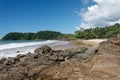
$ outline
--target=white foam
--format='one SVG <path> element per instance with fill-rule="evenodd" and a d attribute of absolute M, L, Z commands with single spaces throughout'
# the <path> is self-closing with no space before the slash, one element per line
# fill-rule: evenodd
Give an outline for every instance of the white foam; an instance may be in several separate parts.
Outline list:
<path fill-rule="evenodd" d="M 51 47 L 58 45 L 66 44 L 70 42 L 63 41 L 53 40 L 46 40 L 48 41 L 43 41 L 29 42 L 16 43 L 12 43 L 0 45 L 0 58 L 14 57 L 18 55 L 19 54 L 27 54 L 29 52 L 33 53 L 35 49 L 42 46 L 43 45 L 47 45 Z"/>
<path fill-rule="evenodd" d="M 58 42 L 55 40 L 47 40 L 49 41 L 36 42 L 29 42 L 17 43 L 12 43 L 0 45 L 0 50 L 8 49 L 15 48 L 28 46 L 39 45 L 51 43 Z"/>

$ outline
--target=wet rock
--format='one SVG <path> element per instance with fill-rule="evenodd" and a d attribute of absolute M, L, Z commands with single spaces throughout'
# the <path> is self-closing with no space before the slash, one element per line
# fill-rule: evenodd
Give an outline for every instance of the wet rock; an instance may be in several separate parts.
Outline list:
<path fill-rule="evenodd" d="M 20 53 L 20 51 L 15 52 L 18 53 Z"/>
<path fill-rule="evenodd" d="M 18 53 L 17 58 L 21 58 L 27 56 L 25 55 L 19 54 Z"/>
<path fill-rule="evenodd" d="M 27 56 L 29 56 L 33 53 L 29 52 L 28 51 Z"/>

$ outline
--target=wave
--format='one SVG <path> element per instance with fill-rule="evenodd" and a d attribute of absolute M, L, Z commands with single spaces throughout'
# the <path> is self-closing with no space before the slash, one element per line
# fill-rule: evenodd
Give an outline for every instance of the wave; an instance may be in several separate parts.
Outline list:
<path fill-rule="evenodd" d="M 3 58 L 14 57 L 18 55 L 19 54 L 27 54 L 29 52 L 34 53 L 34 50 L 37 48 L 42 46 L 43 45 L 47 45 L 51 47 L 53 47 L 57 45 L 67 44 L 70 43 L 66 41 L 52 40 L 48 40 L 46 41 L 16 41 L 8 42 L 10 41 L 6 42 L 7 41 L 3 42 L 5 41 L 2 42 L 1 40 L 0 45 L 0 59 Z"/>
<path fill-rule="evenodd" d="M 46 40 L 48 41 L 44 41 L 30 42 L 26 42 L 16 43 L 12 43 L 4 44 L 0 45 L 0 50 L 8 49 L 15 48 L 23 47 L 30 46 L 39 45 L 43 45 L 53 43 L 59 42 L 56 40 Z"/>

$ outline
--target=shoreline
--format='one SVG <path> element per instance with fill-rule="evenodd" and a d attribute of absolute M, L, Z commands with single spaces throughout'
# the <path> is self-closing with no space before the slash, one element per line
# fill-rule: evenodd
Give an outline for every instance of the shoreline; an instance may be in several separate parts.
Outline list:
<path fill-rule="evenodd" d="M 91 39 L 87 40 L 81 39 L 77 39 L 75 40 L 69 40 L 70 42 L 76 46 L 81 47 L 79 46 L 84 47 L 93 48 L 94 49 L 99 46 L 100 43 L 104 41 L 107 41 L 107 39 Z"/>
<path fill-rule="evenodd" d="M 120 39 L 111 39 L 113 40 L 109 40 L 99 45 L 99 47 L 95 48 L 101 41 L 101 39 L 98 43 L 98 40 L 78 40 L 75 41 L 71 40 L 71 43 L 70 43 L 63 45 L 56 46 L 54 47 L 56 50 L 48 46 L 43 46 L 39 48 L 37 48 L 34 52 L 34 54 L 29 53 L 25 55 L 17 55 L 17 57 L 6 58 L 0 59 L 0 80 L 80 80 L 91 80 L 89 79 L 94 80 L 92 79 L 99 80 L 97 79 L 103 80 L 106 77 L 106 79 L 107 80 L 119 80 L 120 78 L 117 77 L 118 76 L 120 76 L 120 70 L 119 72 L 120 67 L 119 62 L 120 64 L 120 58 L 119 54 L 120 50 Z M 76 43 L 76 41 L 78 41 L 77 44 L 79 41 L 79 44 L 75 45 L 74 42 Z M 81 41 L 85 43 L 81 45 L 80 46 L 81 43 Z M 90 43 L 94 45 L 88 45 L 88 43 L 90 44 Z M 76 48 L 71 48 L 71 46 L 75 47 Z M 59 50 L 60 48 L 64 50 Z M 95 43 L 97 44 L 93 44 L 93 42 Z M 110 76 L 108 77 L 105 76 Z M 112 77 L 115 76 L 116 76 L 116 77 Z"/>
<path fill-rule="evenodd" d="M 75 48 L 81 47 L 85 47 L 94 49 L 98 46 L 100 42 L 105 41 L 107 40 L 99 39 L 95 39 L 85 40 L 78 39 L 74 40 L 63 40 L 67 42 L 63 44 L 58 44 L 57 42 L 57 45 L 49 46 L 54 50 L 69 50 Z M 11 52 L 13 53 L 11 53 L 7 50 L 9 52 L 4 51 L 6 52 L 5 54 L 2 50 L 1 56 L 2 59 L 3 58 L 5 57 L 2 57 L 3 56 L 7 55 L 6 56 L 5 58 L 12 57 L 12 54 L 14 58 L 15 57 L 20 54 L 26 54 L 30 52 L 30 53 L 34 53 L 34 50 L 37 48 L 41 47 L 42 45 L 38 47 L 37 47 L 34 49 L 31 48 L 32 50 L 27 49 L 27 46 L 25 50 L 25 47 L 23 51 L 21 47 L 19 51 L 19 48 L 16 48 L 16 50 L 11 49 L 12 51 Z M 44 44 L 48 46 L 50 45 Z"/>
<path fill-rule="evenodd" d="M 68 41 L 70 43 L 59 45 L 58 45 L 51 47 L 53 50 L 67 50 L 65 49 L 69 50 L 67 49 L 77 48 L 77 46 Z"/>
<path fill-rule="evenodd" d="M 5 44 L 1 44 L 0 47 L 0 58 L 1 58 L 16 57 L 17 55 L 22 54 L 26 54 L 30 52 L 30 53 L 34 53 L 34 51 L 35 49 L 40 47 L 44 45 L 50 46 L 51 47 L 59 45 L 61 45 L 69 43 L 70 42 L 64 41 L 53 40 L 39 41 L 28 41 L 30 40 L 23 42 L 25 41 L 13 41 L 11 42 L 9 41 L 5 43 L 6 42 L 2 42 Z"/>

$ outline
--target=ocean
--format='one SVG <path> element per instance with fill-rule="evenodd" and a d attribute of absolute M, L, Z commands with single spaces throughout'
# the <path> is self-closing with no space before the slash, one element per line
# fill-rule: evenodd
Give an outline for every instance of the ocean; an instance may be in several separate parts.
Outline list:
<path fill-rule="evenodd" d="M 19 40 L 17 41 L 0 41 L 0 59 L 3 58 L 14 57 L 18 55 L 19 54 L 27 54 L 29 52 L 33 53 L 35 49 L 44 45 L 49 45 L 47 46 L 53 47 L 57 45 L 67 44 L 70 43 L 66 41 L 52 40 L 41 41 L 31 40 L 26 41 L 28 40 Z"/>

